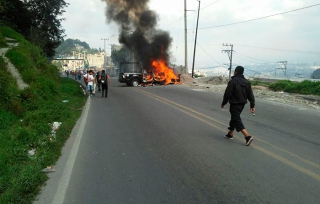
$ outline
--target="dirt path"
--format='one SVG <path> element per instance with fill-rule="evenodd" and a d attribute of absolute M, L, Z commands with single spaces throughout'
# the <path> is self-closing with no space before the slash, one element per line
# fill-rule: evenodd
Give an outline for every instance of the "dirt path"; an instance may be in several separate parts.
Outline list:
<path fill-rule="evenodd" d="M 18 88 L 21 90 L 26 88 L 30 86 L 23 81 L 19 72 L 15 67 L 9 60 L 9 59 L 5 57 L 5 53 L 10 49 L 13 47 L 18 46 L 18 43 L 13 43 L 11 42 L 16 40 L 10 38 L 6 38 L 7 42 L 7 43 L 9 46 L 9 48 L 1 48 L 0 50 L 0 54 L 4 59 L 7 63 L 7 66 L 8 70 L 17 81 Z"/>

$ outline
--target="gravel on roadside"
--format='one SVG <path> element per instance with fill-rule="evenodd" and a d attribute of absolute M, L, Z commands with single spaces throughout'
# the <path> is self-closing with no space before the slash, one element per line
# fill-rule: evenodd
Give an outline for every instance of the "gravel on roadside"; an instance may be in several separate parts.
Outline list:
<path fill-rule="evenodd" d="M 300 108 L 305 108 L 317 110 L 320 110 L 320 96 L 310 95 L 306 95 L 287 93 L 282 91 L 278 92 L 271 90 L 265 86 L 258 85 L 252 87 L 255 97 L 261 99 L 272 101 L 289 104 L 297 106 Z M 182 75 L 181 79 L 181 83 L 194 89 L 199 89 L 204 91 L 223 92 L 225 91 L 227 84 L 227 79 L 220 76 L 216 77 L 205 77 L 196 79 L 192 79 L 190 75 Z"/>

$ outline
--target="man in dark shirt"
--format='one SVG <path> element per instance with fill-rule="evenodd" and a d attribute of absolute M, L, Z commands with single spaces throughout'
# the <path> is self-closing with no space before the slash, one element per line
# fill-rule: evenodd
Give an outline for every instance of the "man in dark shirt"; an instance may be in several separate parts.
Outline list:
<path fill-rule="evenodd" d="M 241 119 L 240 115 L 244 108 L 248 99 L 250 103 L 250 110 L 253 114 L 255 111 L 255 100 L 251 86 L 250 82 L 246 78 L 245 80 L 243 73 L 245 69 L 241 66 L 237 66 L 235 70 L 234 75 L 228 83 L 228 85 L 225 91 L 221 107 L 222 109 L 229 101 L 230 105 L 230 109 L 229 110 L 231 114 L 231 119 L 229 123 L 229 128 L 228 126 L 229 132 L 224 137 L 228 139 L 233 139 L 234 130 L 242 132 L 244 136 L 246 141 L 245 146 L 249 146 L 254 139 L 249 135 L 244 126 Z"/>

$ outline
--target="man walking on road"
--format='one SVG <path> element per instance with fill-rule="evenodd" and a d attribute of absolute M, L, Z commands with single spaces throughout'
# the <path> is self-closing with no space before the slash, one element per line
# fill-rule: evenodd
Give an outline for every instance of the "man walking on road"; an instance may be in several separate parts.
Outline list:
<path fill-rule="evenodd" d="M 111 83 L 109 75 L 105 73 L 105 70 L 102 70 L 102 74 L 99 77 L 101 82 L 102 90 L 102 97 L 106 97 L 107 99 L 108 91 L 108 84 L 111 85 Z"/>
<path fill-rule="evenodd" d="M 229 132 L 224 137 L 228 139 L 233 139 L 233 135 L 235 128 L 237 132 L 241 131 L 244 136 L 246 141 L 245 146 L 249 146 L 253 140 L 253 139 L 246 130 L 242 122 L 240 115 L 244 108 L 248 99 L 250 103 L 250 110 L 253 114 L 255 111 L 255 100 L 250 82 L 246 79 L 245 79 L 243 74 L 245 69 L 241 66 L 237 66 L 234 72 L 234 76 L 232 78 L 228 83 L 228 85 L 225 91 L 221 107 L 222 109 L 229 101 L 230 105 L 230 109 L 229 110 L 231 115 L 231 119 L 229 123 L 229 128 L 228 126 Z"/>
<path fill-rule="evenodd" d="M 92 95 L 93 89 L 93 82 L 94 78 L 93 75 L 93 71 L 91 70 L 89 70 L 89 72 L 83 76 L 85 81 L 87 85 L 87 92 L 89 97 L 93 96 Z"/>

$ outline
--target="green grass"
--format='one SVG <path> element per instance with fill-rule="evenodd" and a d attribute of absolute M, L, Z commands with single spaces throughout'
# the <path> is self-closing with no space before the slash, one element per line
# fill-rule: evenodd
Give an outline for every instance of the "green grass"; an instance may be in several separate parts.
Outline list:
<path fill-rule="evenodd" d="M 256 81 L 250 81 L 251 85 L 254 86 L 258 85 L 265 86 L 269 86 L 271 83 L 270 82 Z"/>
<path fill-rule="evenodd" d="M 320 82 L 314 82 L 309 80 L 305 80 L 301 82 L 294 82 L 287 80 L 280 80 L 280 81 L 270 84 L 269 88 L 275 91 L 282 91 L 290 93 L 297 93 L 307 95 L 316 95 L 320 96 Z"/>
<path fill-rule="evenodd" d="M 0 48 L 4 48 L 8 47 L 7 41 L 6 40 L 2 34 L 0 32 Z"/>
<path fill-rule="evenodd" d="M 7 69 L 7 65 L 2 56 L 0 59 L 0 164 L 0 203 L 32 203 L 35 198 L 40 191 L 40 188 L 48 178 L 41 170 L 47 166 L 54 165 L 60 156 L 61 150 L 69 136 L 76 122 L 81 115 L 82 109 L 85 103 L 86 99 L 78 83 L 70 78 L 59 78 L 58 69 L 44 58 L 40 49 L 34 46 L 23 39 L 20 34 L 16 33 L 10 28 L 0 26 L 0 32 L 2 36 L 13 38 L 19 42 L 19 46 L 10 50 L 6 55 L 19 71 L 23 80 L 31 86 L 23 90 L 19 90 L 15 79 Z M 54 122 L 62 122 L 54 140 L 50 141 L 51 131 L 51 127 L 47 124 Z M 28 151 L 36 148 L 36 153 L 33 157 L 28 155 Z M 61 102 L 68 99 L 68 103 Z"/>

